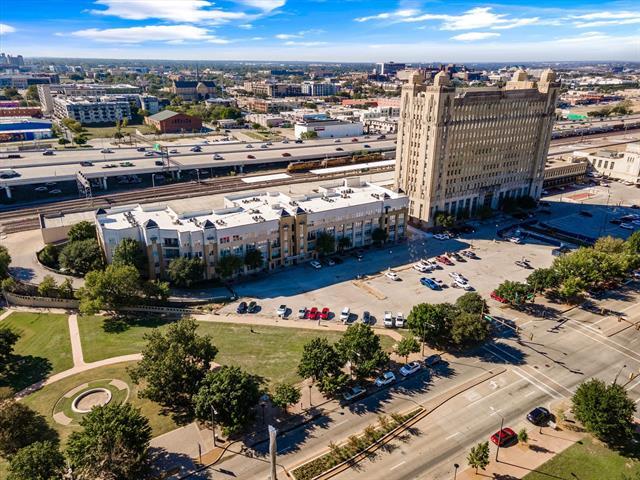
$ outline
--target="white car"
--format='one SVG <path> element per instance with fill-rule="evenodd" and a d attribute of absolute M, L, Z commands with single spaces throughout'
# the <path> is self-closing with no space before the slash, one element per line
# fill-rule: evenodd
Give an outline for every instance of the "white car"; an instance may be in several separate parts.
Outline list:
<path fill-rule="evenodd" d="M 310 263 L 311 266 L 315 269 L 320 269 L 322 267 L 321 263 L 315 260 L 312 260 Z"/>
<path fill-rule="evenodd" d="M 216 160 L 221 160 L 224 158 L 221 155 L 216 153 L 216 154 L 213 155 L 213 159 Z"/>
<path fill-rule="evenodd" d="M 398 312 L 396 315 L 395 320 L 395 326 L 399 328 L 403 328 L 405 323 L 405 320 L 402 312 Z"/>
<path fill-rule="evenodd" d="M 632 273 L 633 278 L 637 280 L 640 280 L 640 270 L 637 270 Z"/>
<path fill-rule="evenodd" d="M 509 240 L 508 241 L 515 244 L 522 244 L 522 240 L 518 237 L 511 237 L 507 239 Z"/>
<path fill-rule="evenodd" d="M 287 310 L 287 306 L 285 305 L 280 305 L 277 309 L 277 311 L 276 312 L 278 317 L 284 317 L 286 314 Z"/>
<path fill-rule="evenodd" d="M 459 279 L 455 279 L 452 285 L 452 286 L 456 287 L 461 288 L 466 291 L 469 291 L 473 289 L 470 284 L 465 281 Z"/>
<path fill-rule="evenodd" d="M 400 279 L 399 275 L 395 272 L 390 270 L 388 270 L 385 274 L 386 277 L 394 281 L 396 281 L 400 280 Z"/>
<path fill-rule="evenodd" d="M 307 315 L 307 308 L 305 307 L 303 307 L 299 309 L 298 314 L 298 318 L 301 319 L 305 319 Z"/>
<path fill-rule="evenodd" d="M 341 312 L 340 315 L 340 320 L 344 323 L 345 323 L 349 320 L 350 316 L 350 308 L 348 307 L 344 307 Z"/>
<path fill-rule="evenodd" d="M 467 279 L 461 274 L 457 272 L 450 272 L 449 275 L 451 277 L 455 280 L 458 280 L 462 282 L 467 282 Z"/>
<path fill-rule="evenodd" d="M 395 382 L 396 378 L 394 373 L 390 371 L 386 371 L 388 372 L 384 372 L 381 376 L 377 377 L 375 381 L 375 386 L 380 387 L 391 384 L 391 383 Z"/>
<path fill-rule="evenodd" d="M 427 273 L 431 271 L 431 267 L 428 266 L 422 263 L 418 263 L 413 265 L 413 268 L 418 271 L 422 273 Z"/>
<path fill-rule="evenodd" d="M 450 238 L 449 235 L 445 234 L 434 234 L 433 237 L 434 238 L 438 240 L 447 240 Z"/>
<path fill-rule="evenodd" d="M 393 317 L 391 312 L 390 311 L 386 311 L 385 310 L 383 323 L 386 328 L 392 328 L 394 325 Z"/>
<path fill-rule="evenodd" d="M 405 377 L 409 376 L 415 373 L 420 370 L 421 366 L 420 362 L 414 361 L 404 365 L 404 366 L 400 368 L 400 374 Z"/>

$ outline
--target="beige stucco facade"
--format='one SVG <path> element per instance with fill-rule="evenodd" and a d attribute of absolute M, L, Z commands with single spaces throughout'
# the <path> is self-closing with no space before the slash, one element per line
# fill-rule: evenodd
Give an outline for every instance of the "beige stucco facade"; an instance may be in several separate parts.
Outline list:
<path fill-rule="evenodd" d="M 504 88 L 455 89 L 450 83 L 449 77 L 443 72 L 437 74 L 431 84 L 427 84 L 419 73 L 414 74 L 403 87 L 396 155 L 396 188 L 410 197 L 409 214 L 414 223 L 426 226 L 432 225 L 437 212 L 446 212 L 456 215 L 463 211 L 470 212 L 482 207 L 497 207 L 503 199 L 528 195 L 538 199 L 541 194 L 558 90 L 555 75 L 551 70 L 544 71 L 539 82 L 530 81 L 525 71 L 518 70 Z"/>

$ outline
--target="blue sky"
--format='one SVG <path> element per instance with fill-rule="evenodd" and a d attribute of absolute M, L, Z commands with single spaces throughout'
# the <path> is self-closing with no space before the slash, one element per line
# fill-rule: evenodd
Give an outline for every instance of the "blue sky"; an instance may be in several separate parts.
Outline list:
<path fill-rule="evenodd" d="M 640 4 L 636 1 L 607 2 L 563 0 L 534 2 L 506 1 L 499 3 L 435 0 L 69 0 L 23 0 L 11 2 L 0 0 L 0 51 L 28 56 L 228 60 L 389 61 L 421 62 L 442 61 L 464 62 L 485 61 L 640 60 Z"/>

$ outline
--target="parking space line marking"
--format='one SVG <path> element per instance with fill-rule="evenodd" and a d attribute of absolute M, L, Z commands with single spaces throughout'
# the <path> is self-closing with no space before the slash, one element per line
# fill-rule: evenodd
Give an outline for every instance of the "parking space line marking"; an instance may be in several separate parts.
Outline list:
<path fill-rule="evenodd" d="M 399 463 L 389 469 L 391 471 L 392 471 L 406 463 L 406 461 L 403 461 Z"/>

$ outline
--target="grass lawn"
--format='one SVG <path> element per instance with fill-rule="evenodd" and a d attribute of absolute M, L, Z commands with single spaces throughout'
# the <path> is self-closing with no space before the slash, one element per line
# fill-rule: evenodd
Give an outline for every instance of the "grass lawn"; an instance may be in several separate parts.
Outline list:
<path fill-rule="evenodd" d="M 115 126 L 99 127 L 95 127 L 85 126 L 86 136 L 88 139 L 97 138 L 112 138 L 116 130 Z M 141 124 L 139 125 L 128 125 L 125 127 L 121 128 L 121 132 L 126 135 L 130 133 L 133 134 L 138 130 L 144 133 L 153 133 L 153 129 L 147 125 Z"/>
<path fill-rule="evenodd" d="M 215 360 L 217 363 L 240 366 L 250 372 L 267 378 L 269 383 L 301 381 L 294 370 L 301 355 L 303 345 L 315 336 L 323 335 L 333 342 L 340 338 L 341 332 L 328 331 L 323 333 L 314 330 L 264 326 L 253 326 L 254 334 L 250 326 L 226 323 L 200 322 L 199 333 L 211 335 L 219 352 Z M 110 357 L 140 352 L 144 344 L 143 335 L 155 328 L 162 328 L 169 320 L 142 320 L 128 329 L 118 333 L 109 333 L 104 330 L 102 317 L 84 317 L 79 319 L 79 323 L 85 360 L 90 362 Z M 381 335 L 382 346 L 389 351 L 394 342 L 388 335 Z"/>
<path fill-rule="evenodd" d="M 572 480 L 577 479 L 581 480 L 630 479 L 640 478 L 640 447 L 636 447 L 636 451 L 629 456 L 624 456 L 619 453 L 608 448 L 599 442 L 586 437 L 582 442 L 577 443 L 554 457 L 533 472 L 525 476 L 524 480 L 548 480 L 552 478 L 558 478 Z"/>
<path fill-rule="evenodd" d="M 162 415 L 160 406 L 155 403 L 145 399 L 140 399 L 137 395 L 138 387 L 132 383 L 126 369 L 129 365 L 134 365 L 135 361 L 110 366 L 93 369 L 53 383 L 30 395 L 24 399 L 25 404 L 33 408 L 45 416 L 51 425 L 59 432 L 62 442 L 66 441 L 68 435 L 80 427 L 74 426 L 63 426 L 53 420 L 52 415 L 54 406 L 58 400 L 67 392 L 79 385 L 101 379 L 119 379 L 128 383 L 131 389 L 131 394 L 128 401 L 138 407 L 149 420 L 155 436 L 165 433 L 177 427 L 170 415 Z"/>
<path fill-rule="evenodd" d="M 16 390 L 19 390 L 43 379 L 48 376 L 71 368 L 73 364 L 67 314 L 46 314 L 19 312 L 14 312 L 0 323 L 1 327 L 9 327 L 21 336 L 15 346 L 14 353 L 22 357 L 17 363 L 16 367 L 8 376 L 8 384 Z"/>

